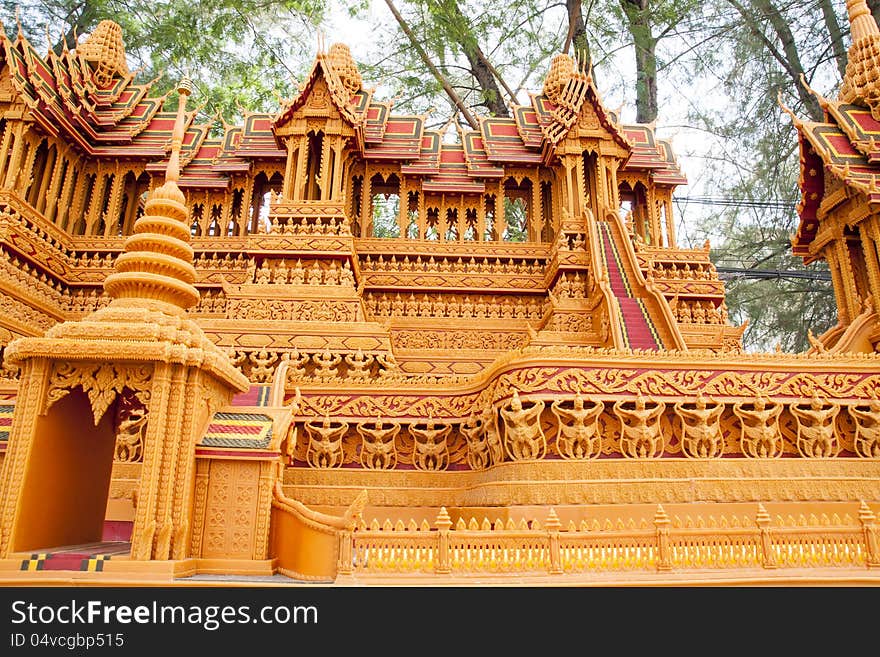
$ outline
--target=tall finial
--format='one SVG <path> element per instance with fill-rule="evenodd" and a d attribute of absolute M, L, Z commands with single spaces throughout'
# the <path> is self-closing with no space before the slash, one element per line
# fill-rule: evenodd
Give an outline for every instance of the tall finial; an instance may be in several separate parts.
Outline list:
<path fill-rule="evenodd" d="M 847 7 L 851 28 L 852 41 L 847 54 L 848 61 L 838 95 L 838 99 L 844 102 L 867 106 L 876 120 L 880 120 L 880 30 L 867 5 L 866 0 L 847 0 Z"/>
<path fill-rule="evenodd" d="M 24 38 L 23 28 L 20 17 L 20 7 L 16 4 L 15 13 L 15 18 L 17 26 L 17 38 L 20 40 Z"/>
<path fill-rule="evenodd" d="M 880 34 L 877 24 L 873 17 L 867 4 L 866 0 L 847 0 L 847 7 L 851 28 L 851 39 L 853 43 L 872 34 Z"/>
<path fill-rule="evenodd" d="M 105 278 L 104 289 L 112 299 L 111 304 L 152 301 L 173 312 L 179 312 L 197 304 L 201 296 L 193 284 L 196 278 L 193 263 L 193 250 L 188 241 L 190 236 L 190 219 L 185 197 L 177 184 L 180 173 L 180 152 L 185 131 L 185 104 L 192 90 L 192 82 L 185 76 L 178 85 L 178 107 L 171 140 L 171 153 L 166 171 L 166 180 L 161 186 L 151 191 L 144 207 L 144 214 L 135 222 L 133 234 L 126 239 L 124 252 L 118 256 L 115 265 L 116 271 Z"/>
<path fill-rule="evenodd" d="M 187 76 L 183 76 L 178 84 L 178 107 L 171 139 L 171 153 L 166 171 L 166 181 L 178 182 L 180 173 L 180 151 L 182 147 L 185 131 L 185 108 L 187 100 L 193 89 L 193 83 Z"/>

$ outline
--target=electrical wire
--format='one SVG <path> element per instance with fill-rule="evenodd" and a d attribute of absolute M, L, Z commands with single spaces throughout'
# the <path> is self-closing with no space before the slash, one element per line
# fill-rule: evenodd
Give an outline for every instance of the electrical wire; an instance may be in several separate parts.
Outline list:
<path fill-rule="evenodd" d="M 774 200 L 761 200 L 739 199 L 721 197 L 701 196 L 673 196 L 672 200 L 675 202 L 728 207 L 743 207 L 794 210 L 796 207 L 796 202 L 778 199 Z"/>
<path fill-rule="evenodd" d="M 814 271 L 756 269 L 715 266 L 721 280 L 727 280 L 743 278 L 750 279 L 803 279 L 821 281 L 831 281 L 830 272 L 820 271 Z"/>

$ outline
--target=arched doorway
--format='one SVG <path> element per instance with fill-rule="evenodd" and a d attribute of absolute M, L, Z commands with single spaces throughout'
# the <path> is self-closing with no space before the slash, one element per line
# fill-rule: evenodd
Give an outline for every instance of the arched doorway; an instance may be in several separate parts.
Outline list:
<path fill-rule="evenodd" d="M 115 400 L 95 425 L 90 400 L 81 387 L 76 387 L 50 406 L 46 414 L 37 417 L 33 440 L 22 485 L 18 516 L 15 524 L 12 551 L 32 551 L 101 541 L 113 462 L 115 439 Z"/>

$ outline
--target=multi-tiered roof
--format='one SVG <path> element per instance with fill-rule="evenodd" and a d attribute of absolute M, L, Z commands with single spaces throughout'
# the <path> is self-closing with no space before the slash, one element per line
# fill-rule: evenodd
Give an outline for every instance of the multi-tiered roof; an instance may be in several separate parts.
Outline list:
<path fill-rule="evenodd" d="M 402 161 L 401 173 L 424 178 L 425 191 L 482 192 L 485 181 L 503 177 L 503 165 L 541 165 L 553 158 L 554 147 L 573 124 L 585 103 L 592 106 L 600 124 L 631 154 L 623 170 L 647 170 L 656 184 L 675 185 L 686 183 L 668 141 L 657 139 L 650 125 L 621 125 L 615 113 L 605 110 L 590 74 L 575 75 L 563 89 L 548 87 L 540 94 L 530 94 L 530 104 L 512 107 L 512 118 L 479 117 L 479 130 L 461 130 L 460 143 L 445 143 L 440 130 L 426 128 L 426 115 L 393 114 L 393 102 L 376 100 L 372 90 L 364 87 L 348 49 L 343 44 L 334 44 L 327 53 L 319 53 L 296 97 L 274 113 L 247 113 L 241 126 L 223 125 L 221 137 L 210 137 L 213 121 L 195 122 L 196 111 L 189 111 L 181 157 L 181 187 L 216 188 L 228 185 L 230 174 L 247 170 L 249 161 L 264 159 L 283 159 L 286 154 L 274 132 L 307 100 L 318 77 L 327 81 L 330 99 L 356 131 L 356 148 L 365 161 Z M 162 172 L 175 114 L 163 108 L 168 95 L 150 95 L 160 78 L 140 83 L 126 65 L 121 30 L 113 21 L 103 21 L 77 49 L 41 55 L 19 30 L 15 39 L 0 35 L 0 55 L 11 64 L 13 86 L 47 135 L 62 137 L 90 157 L 156 160 L 147 170 Z"/>

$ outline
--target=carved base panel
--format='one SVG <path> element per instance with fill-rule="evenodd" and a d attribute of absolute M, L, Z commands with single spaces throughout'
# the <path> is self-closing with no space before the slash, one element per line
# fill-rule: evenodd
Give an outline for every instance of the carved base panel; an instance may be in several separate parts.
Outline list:
<path fill-rule="evenodd" d="M 685 324 L 679 323 L 679 328 L 689 349 L 698 350 L 702 349 L 709 350 L 717 350 L 721 348 L 736 351 L 738 342 L 740 340 L 742 331 L 738 328 L 725 325 L 697 324 Z"/>
<path fill-rule="evenodd" d="M 590 328 L 586 328 L 581 332 L 545 329 L 537 333 L 537 337 L 530 341 L 530 345 L 541 346 L 570 345 L 579 345 L 597 347 L 602 347 L 607 343 Z"/>
<path fill-rule="evenodd" d="M 498 353 L 485 351 L 472 354 L 470 358 L 463 357 L 459 353 L 455 357 L 431 355 L 424 356 L 404 353 L 400 353 L 396 356 L 401 371 L 407 374 L 454 375 L 467 375 L 476 374 L 483 371 L 497 359 Z"/>
<path fill-rule="evenodd" d="M 589 462 L 543 461 L 537 468 L 535 462 L 506 462 L 482 471 L 421 472 L 415 471 L 375 471 L 348 469 L 323 470 L 287 467 L 284 476 L 285 494 L 308 505 L 347 506 L 361 490 L 367 489 L 371 506 L 409 507 L 515 506 L 528 505 L 685 503 L 703 501 L 716 503 L 782 501 L 880 501 L 880 460 L 838 458 L 832 459 L 734 459 L 705 462 L 688 459 L 665 458 L 653 460 L 602 459 Z"/>
<path fill-rule="evenodd" d="M 443 350 L 448 358 L 462 350 L 494 351 L 498 354 L 525 347 L 529 340 L 526 327 L 478 327 L 478 320 L 462 320 L 463 326 L 444 326 L 438 321 L 428 325 L 403 328 L 391 327 L 391 341 L 396 351 Z"/>
<path fill-rule="evenodd" d="M 350 350 L 388 350 L 390 345 L 387 332 L 377 324 L 365 322 L 337 323 L 328 328 L 328 323 L 292 322 L 225 320 L 211 320 L 200 323 L 208 337 L 221 348 L 311 349 Z"/>
<path fill-rule="evenodd" d="M 111 480 L 108 497 L 107 519 L 118 519 L 133 520 L 133 513 L 136 505 L 143 463 L 130 463 L 114 462 L 111 476 Z M 130 518 L 126 514 L 126 510 L 130 510 Z"/>

